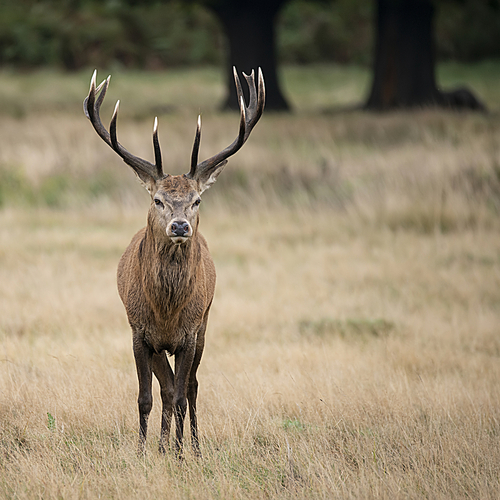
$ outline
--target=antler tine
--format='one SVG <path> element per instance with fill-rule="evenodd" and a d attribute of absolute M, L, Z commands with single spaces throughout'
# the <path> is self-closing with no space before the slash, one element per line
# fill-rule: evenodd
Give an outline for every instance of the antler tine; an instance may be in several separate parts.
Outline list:
<path fill-rule="evenodd" d="M 193 177 L 196 171 L 197 166 L 198 162 L 199 149 L 201 140 L 201 114 L 198 117 L 197 127 L 193 147 L 191 158 L 191 167 L 189 175 L 191 177 Z"/>
<path fill-rule="evenodd" d="M 237 138 L 230 147 L 234 147 L 236 152 L 243 145 L 246 127 L 246 111 L 244 98 L 241 83 L 235 67 L 233 65 L 233 74 L 235 82 L 237 93 L 238 103 L 240 110 L 240 120 L 239 133 Z"/>
<path fill-rule="evenodd" d="M 108 133 L 102 123 L 99 114 L 100 108 L 106 94 L 110 79 L 110 76 L 106 79 L 96 88 L 96 77 L 97 71 L 95 70 L 92 76 L 89 93 L 87 97 L 84 101 L 84 111 L 87 117 L 90 120 L 99 136 L 109 145 L 111 146 L 110 138 Z M 98 95 L 96 100 L 97 93 Z"/>
<path fill-rule="evenodd" d="M 228 158 L 233 155 L 241 148 L 248 138 L 253 128 L 261 116 L 264 108 L 265 98 L 265 90 L 264 81 L 261 69 L 259 67 L 258 80 L 258 92 L 255 85 L 255 78 L 254 71 L 249 75 L 244 74 L 250 93 L 249 106 L 245 106 L 241 83 L 235 67 L 233 67 L 233 72 L 240 110 L 240 123 L 238 136 L 233 143 L 217 154 L 202 162 L 194 166 L 194 151 L 195 147 L 193 147 L 191 170 L 188 176 L 194 179 L 199 173 L 211 170 Z M 199 146 L 199 137 L 195 138 L 196 154 L 196 159 Z"/>
<path fill-rule="evenodd" d="M 237 92 L 238 102 L 239 104 L 240 99 L 243 95 L 243 93 L 241 83 L 235 66 L 233 66 L 233 77 L 234 79 Z"/>
<path fill-rule="evenodd" d="M 161 150 L 158 137 L 158 119 L 159 118 L 155 117 L 153 131 L 153 143 L 155 159 L 155 163 L 157 174 L 160 178 L 163 177 L 162 162 Z"/>
<path fill-rule="evenodd" d="M 243 96 L 240 96 L 239 100 L 240 112 L 240 124 L 238 137 L 234 144 L 235 144 L 234 148 L 235 150 L 233 154 L 239 149 L 241 148 L 244 143 L 246 139 L 247 123 L 247 115 Z"/>
<path fill-rule="evenodd" d="M 94 71 L 91 80 L 89 93 L 87 97 L 84 101 L 84 112 L 91 122 L 98 135 L 134 170 L 139 177 L 143 181 L 148 178 L 155 180 L 161 179 L 164 175 L 162 170 L 161 153 L 157 133 L 157 123 L 155 123 L 155 128 L 153 134 L 153 141 L 155 157 L 155 165 L 139 157 L 134 156 L 129 152 L 118 142 L 116 133 L 119 102 L 118 100 L 110 123 L 110 132 L 107 131 L 101 121 L 99 111 L 109 86 L 110 76 L 105 80 L 96 88 L 96 77 L 97 71 Z"/>
<path fill-rule="evenodd" d="M 89 111 L 88 112 L 89 106 L 89 100 L 92 100 L 90 108 L 93 110 L 94 104 L 94 98 L 91 96 L 95 95 L 95 86 L 96 70 L 95 70 L 91 78 L 89 93 L 85 99 L 84 98 L 83 106 L 84 112 L 86 116 L 89 120 L 91 119 Z"/>
<path fill-rule="evenodd" d="M 262 111 L 263 111 L 265 100 L 265 85 L 264 81 L 263 72 L 261 68 L 259 67 L 258 71 L 259 87 L 259 101 L 262 101 Z"/>
<path fill-rule="evenodd" d="M 257 94 L 255 86 L 255 73 L 253 69 L 250 75 L 248 75 L 244 72 L 242 73 L 245 78 L 246 79 L 249 90 L 249 103 L 248 108 L 251 109 L 255 109 L 257 102 Z"/>
<path fill-rule="evenodd" d="M 117 119 L 119 108 L 120 100 L 117 100 L 112 116 L 110 123 L 110 132 L 111 144 L 112 148 L 116 151 L 120 149 L 120 145 L 117 139 Z"/>
<path fill-rule="evenodd" d="M 110 83 L 111 75 L 109 75 L 95 90 L 95 94 L 98 95 L 97 99 L 94 104 L 95 108 L 99 111 L 105 96 Z"/>
<path fill-rule="evenodd" d="M 265 100 L 265 92 L 263 76 L 261 68 L 258 68 L 258 92 L 255 85 L 255 78 L 254 71 L 249 75 L 243 74 L 247 81 L 250 92 L 250 99 L 248 108 L 253 112 L 248 124 L 248 134 L 260 118 L 263 112 Z"/>
<path fill-rule="evenodd" d="M 257 110 L 254 118 L 254 122 L 252 128 L 259 119 L 262 115 L 264 109 L 265 101 L 265 86 L 263 74 L 262 70 L 259 66 L 258 71 L 258 99 Z"/>

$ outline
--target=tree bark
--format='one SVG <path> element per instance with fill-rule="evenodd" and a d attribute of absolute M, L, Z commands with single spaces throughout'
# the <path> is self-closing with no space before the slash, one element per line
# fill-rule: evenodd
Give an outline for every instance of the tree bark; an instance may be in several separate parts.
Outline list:
<path fill-rule="evenodd" d="M 435 75 L 434 8 L 432 0 L 377 0 L 375 57 L 372 87 L 364 108 L 372 110 L 385 110 L 397 108 L 440 106 L 459 108 L 484 109 L 482 103 L 468 90 L 463 88 L 448 92 L 441 92 L 437 87 Z"/>
<path fill-rule="evenodd" d="M 239 109 L 234 81 L 232 67 L 236 67 L 239 73 L 243 71 L 248 74 L 254 69 L 261 68 L 265 77 L 266 91 L 266 110 L 284 111 L 289 110 L 289 105 L 280 88 L 277 72 L 275 33 L 275 22 L 278 11 L 286 0 L 220 0 L 209 3 L 207 6 L 212 9 L 221 21 L 229 43 L 229 53 L 226 65 L 227 96 L 223 105 L 223 109 Z M 248 98 L 246 85 L 242 84 L 247 100 Z"/>

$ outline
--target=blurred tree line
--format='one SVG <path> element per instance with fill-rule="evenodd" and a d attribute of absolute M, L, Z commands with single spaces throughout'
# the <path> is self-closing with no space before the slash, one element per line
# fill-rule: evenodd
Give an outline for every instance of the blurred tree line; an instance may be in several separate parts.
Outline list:
<path fill-rule="evenodd" d="M 73 70 L 88 66 L 108 67 L 117 64 L 132 68 L 161 69 L 165 67 L 207 64 L 222 64 L 228 49 L 220 17 L 200 2 L 173 0 L 154 1 L 110 0 L 1 0 L 0 5 L 0 65 L 27 68 L 50 66 Z M 375 4 L 372 0 L 291 0 L 282 4 L 277 21 L 277 58 L 279 63 L 305 64 L 310 63 L 353 63 L 367 65 L 373 58 L 373 19 Z M 436 36 L 436 53 L 439 60 L 472 61 L 500 56 L 500 0 L 459 0 L 440 2 L 435 22 Z"/>

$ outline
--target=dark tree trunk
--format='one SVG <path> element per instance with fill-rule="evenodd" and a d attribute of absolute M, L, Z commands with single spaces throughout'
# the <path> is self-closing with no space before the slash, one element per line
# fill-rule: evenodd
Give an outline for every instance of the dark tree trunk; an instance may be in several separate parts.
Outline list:
<path fill-rule="evenodd" d="M 275 19 L 280 8 L 287 0 L 246 0 L 220 0 L 207 4 L 216 14 L 221 21 L 229 43 L 229 56 L 226 65 L 226 73 L 228 93 L 223 106 L 226 109 L 239 109 L 233 77 L 232 66 L 236 67 L 239 73 L 243 71 L 248 74 L 254 69 L 261 67 L 265 78 L 266 90 L 266 110 L 286 111 L 290 108 L 280 89 L 277 72 L 275 34 Z M 246 84 L 242 84 L 246 96 Z"/>
<path fill-rule="evenodd" d="M 482 105 L 468 89 L 459 89 L 449 92 L 441 92 L 437 87 L 435 75 L 435 51 L 433 18 L 434 20 L 434 8 L 432 0 L 377 0 L 374 72 L 371 90 L 364 108 L 374 110 L 434 106 L 443 106 L 460 108 L 485 109 Z"/>

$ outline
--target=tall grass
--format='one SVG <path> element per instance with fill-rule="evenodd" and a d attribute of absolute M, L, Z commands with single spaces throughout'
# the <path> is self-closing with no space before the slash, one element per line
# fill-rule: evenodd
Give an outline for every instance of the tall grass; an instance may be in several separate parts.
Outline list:
<path fill-rule="evenodd" d="M 293 116 L 265 114 L 243 150 L 232 160 L 215 186 L 203 198 L 201 227 L 217 264 L 218 282 L 200 373 L 199 414 L 203 459 L 197 460 L 187 450 L 184 462 L 156 453 L 160 416 L 157 383 L 146 457 L 137 458 L 137 385 L 128 325 L 114 285 L 117 260 L 133 235 L 144 223 L 149 200 L 131 173 L 95 135 L 80 110 L 90 73 L 72 77 L 55 74 L 1 75 L 15 100 L 1 118 L 0 181 L 0 496 L 8 498 L 156 498 L 168 495 L 174 498 L 496 498 L 499 487 L 500 345 L 499 132 L 498 116 L 429 111 L 368 115 L 355 111 L 320 112 L 336 84 L 329 85 L 328 74 L 339 75 L 338 104 L 359 100 L 364 82 L 357 69 L 317 68 L 318 81 L 292 67 L 285 72 L 289 94 L 302 105 Z M 203 111 L 202 157 L 226 146 L 236 133 L 237 115 L 216 112 L 222 89 L 213 69 L 166 74 L 116 74 L 113 78 L 103 116 L 110 116 L 115 97 L 122 100 L 118 129 L 119 139 L 132 152 L 151 159 L 151 117 L 160 113 L 160 136 L 167 169 L 176 174 L 187 170 L 197 111 Z M 482 95 L 492 109 L 499 108 L 494 91 Z M 315 111 L 306 110 L 305 102 L 315 103 Z M 307 80 L 316 86 L 307 96 Z"/>

